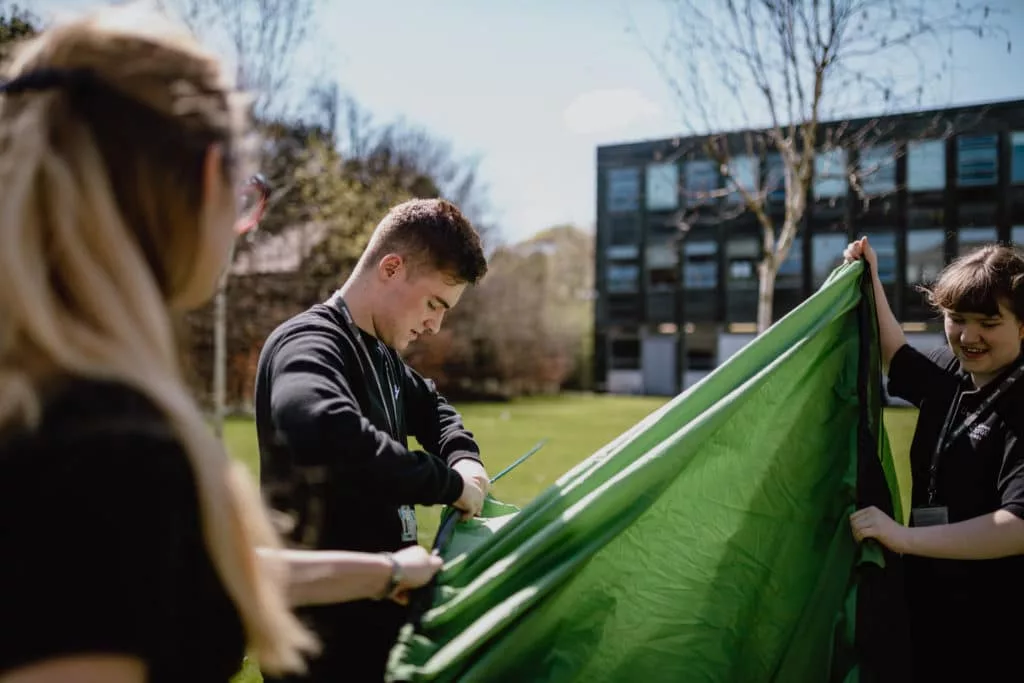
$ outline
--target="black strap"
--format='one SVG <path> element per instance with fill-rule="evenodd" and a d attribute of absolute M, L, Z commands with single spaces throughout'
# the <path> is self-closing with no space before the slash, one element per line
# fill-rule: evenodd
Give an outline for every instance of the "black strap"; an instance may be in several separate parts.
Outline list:
<path fill-rule="evenodd" d="M 392 394 L 386 392 L 377 371 L 371 354 L 363 339 L 362 333 L 355 323 L 350 312 L 339 291 L 338 290 L 326 303 L 341 314 L 349 328 L 350 333 L 355 337 L 366 358 L 384 407 L 389 428 L 392 435 L 398 439 L 398 411 L 397 402 Z M 385 353 L 385 373 L 391 367 Z M 391 382 L 390 372 L 386 381 Z"/>
<path fill-rule="evenodd" d="M 1024 375 L 1024 364 L 1019 364 L 1016 368 L 1006 376 L 992 392 L 988 395 L 977 409 L 967 415 L 963 421 L 954 429 L 950 432 L 950 427 L 956 420 L 963 395 L 962 389 L 958 386 L 950 405 L 934 449 L 929 472 L 928 505 L 935 505 L 937 498 L 937 492 L 938 472 L 942 454 L 967 430 L 985 416 L 992 408 L 997 400 L 1011 388 L 1018 379 Z"/>
<path fill-rule="evenodd" d="M 0 84 L 0 92 L 11 94 L 21 94 L 27 92 L 35 92 L 59 88 L 77 90 L 94 82 L 94 73 L 88 69 L 69 69 L 43 68 L 24 73 L 10 80 Z"/>

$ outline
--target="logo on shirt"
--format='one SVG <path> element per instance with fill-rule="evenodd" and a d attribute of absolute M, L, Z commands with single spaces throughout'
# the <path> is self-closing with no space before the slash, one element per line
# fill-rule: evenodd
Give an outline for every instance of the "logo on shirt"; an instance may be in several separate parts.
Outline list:
<path fill-rule="evenodd" d="M 400 391 L 398 386 L 397 385 L 392 388 L 393 397 L 395 402 L 397 403 L 399 396 Z"/>
<path fill-rule="evenodd" d="M 991 432 L 991 428 L 986 423 L 977 423 L 969 430 L 969 437 L 972 442 L 978 442 L 984 439 Z"/>

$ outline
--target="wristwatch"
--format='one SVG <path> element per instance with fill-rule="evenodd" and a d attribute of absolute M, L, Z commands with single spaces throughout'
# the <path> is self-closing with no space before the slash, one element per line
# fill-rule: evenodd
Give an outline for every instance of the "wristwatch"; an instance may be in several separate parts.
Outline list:
<path fill-rule="evenodd" d="M 383 553 L 384 557 L 388 559 L 391 565 L 391 572 L 387 586 L 379 599 L 381 600 L 390 598 L 398 586 L 404 578 L 404 572 L 402 566 L 398 563 L 393 554 L 389 553 Z"/>

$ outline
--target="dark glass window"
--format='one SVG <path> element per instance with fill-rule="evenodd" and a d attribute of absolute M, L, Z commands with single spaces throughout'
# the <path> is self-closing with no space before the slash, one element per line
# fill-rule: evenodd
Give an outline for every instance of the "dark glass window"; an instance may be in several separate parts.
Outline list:
<path fill-rule="evenodd" d="M 982 246 L 996 242 L 998 239 L 997 229 L 993 226 L 987 227 L 962 227 L 958 232 L 958 254 L 962 256 L 969 253 Z"/>
<path fill-rule="evenodd" d="M 636 168 L 613 168 L 606 171 L 607 186 L 606 191 L 606 207 L 609 212 L 633 212 L 639 210 L 640 182 L 640 171 Z"/>
<path fill-rule="evenodd" d="M 814 288 L 818 289 L 827 279 L 834 269 L 843 262 L 843 253 L 850 240 L 844 232 L 822 232 L 812 235 L 812 275 Z"/>
<path fill-rule="evenodd" d="M 820 199 L 832 199 L 846 196 L 848 191 L 847 170 L 847 155 L 845 149 L 831 149 L 818 152 L 815 158 L 814 179 L 813 185 L 815 198 Z"/>
<path fill-rule="evenodd" d="M 700 241 L 687 241 L 684 247 L 686 259 L 685 268 L 685 282 L 687 289 L 696 289 L 707 290 L 717 288 L 718 268 L 718 242 L 711 240 L 702 240 Z"/>
<path fill-rule="evenodd" d="M 610 344 L 611 348 L 611 365 L 612 369 L 625 369 L 629 370 L 640 369 L 640 343 L 638 339 L 634 338 L 613 339 Z"/>
<path fill-rule="evenodd" d="M 927 141 L 909 142 L 907 146 L 907 189 L 912 192 L 940 190 L 946 187 L 946 145 L 944 140 L 929 140 Z"/>
<path fill-rule="evenodd" d="M 776 287 L 780 288 L 797 289 L 802 288 L 803 251 L 803 238 L 797 235 L 794 239 L 786 259 L 780 264 L 776 279 Z"/>
<path fill-rule="evenodd" d="M 634 292 L 638 290 L 639 282 L 639 266 L 634 263 L 612 263 L 608 265 L 606 273 L 607 291 L 613 293 Z"/>
<path fill-rule="evenodd" d="M 676 163 L 665 163 L 649 164 L 646 170 L 646 206 L 648 211 L 668 211 L 676 209 L 679 203 L 679 170 Z"/>
<path fill-rule="evenodd" d="M 998 173 L 998 135 L 975 135 L 973 136 L 960 136 L 957 141 L 958 149 L 957 183 L 961 187 L 970 187 L 994 185 L 997 181 Z"/>
<path fill-rule="evenodd" d="M 874 249 L 878 259 L 879 278 L 884 285 L 893 285 L 897 278 L 897 243 L 895 231 L 890 228 L 880 228 L 865 231 L 863 235 L 867 237 L 869 242 Z"/>
<path fill-rule="evenodd" d="M 759 185 L 758 181 L 759 161 L 756 157 L 748 156 L 739 156 L 729 159 L 729 166 L 733 184 L 746 188 L 750 192 L 756 191 Z M 735 188 L 727 197 L 727 202 L 731 204 L 743 204 L 743 197 L 739 190 Z M 728 187 L 735 187 L 731 183 Z"/>
<path fill-rule="evenodd" d="M 758 266 L 761 256 L 761 242 L 759 238 L 751 236 L 735 236 L 728 240 L 725 247 L 726 265 L 726 315 L 728 321 L 748 322 L 756 320 L 757 310 L 757 293 L 759 285 Z"/>
<path fill-rule="evenodd" d="M 907 250 L 906 283 L 911 286 L 925 284 L 931 284 L 945 265 L 944 247 L 945 243 L 944 231 L 939 228 L 907 231 Z"/>
<path fill-rule="evenodd" d="M 648 282 L 652 289 L 659 289 L 674 288 L 677 282 L 677 268 L 678 260 L 676 239 L 661 238 L 655 242 L 649 242 L 646 251 L 646 266 L 648 273 Z"/>
<path fill-rule="evenodd" d="M 1024 132 L 1013 132 L 1011 135 L 1011 183 L 1017 184 L 1024 183 Z"/>
<path fill-rule="evenodd" d="M 628 216 L 616 216 L 609 219 L 610 228 L 609 243 L 614 246 L 623 245 L 636 247 L 640 240 L 641 233 L 640 224 L 638 217 L 634 215 Z"/>
<path fill-rule="evenodd" d="M 777 152 L 766 155 L 765 174 L 765 187 L 768 191 L 767 197 L 769 201 L 782 203 L 785 199 L 785 176 L 784 165 L 781 156 Z"/>
<path fill-rule="evenodd" d="M 720 178 L 717 165 L 713 160 L 695 160 L 686 162 L 684 166 L 685 184 L 687 198 L 686 203 L 691 206 L 701 205 L 713 202 L 713 198 L 707 195 L 720 187 L 719 182 Z"/>
<path fill-rule="evenodd" d="M 861 190 L 869 197 L 882 196 L 892 193 L 896 188 L 896 177 L 895 154 L 894 148 L 890 145 L 884 145 L 863 149 L 860 153 L 859 169 Z"/>

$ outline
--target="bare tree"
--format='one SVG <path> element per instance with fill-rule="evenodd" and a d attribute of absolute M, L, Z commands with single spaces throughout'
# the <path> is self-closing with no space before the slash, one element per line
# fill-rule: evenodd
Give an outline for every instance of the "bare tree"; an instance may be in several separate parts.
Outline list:
<path fill-rule="evenodd" d="M 334 90 L 333 96 L 339 99 L 333 110 L 344 116 L 344 125 L 338 133 L 338 146 L 349 164 L 359 166 L 363 175 L 391 175 L 410 195 L 417 197 L 441 196 L 457 204 L 481 234 L 486 244 L 495 241 L 498 236 L 487 191 L 478 174 L 479 158 L 457 157 L 451 144 L 408 122 L 399 120 L 381 124 L 374 121 L 373 116 L 351 97 L 343 97 Z"/>
<path fill-rule="evenodd" d="M 701 155 L 715 161 L 723 182 L 720 190 L 694 194 L 697 200 L 739 195 L 732 214 L 750 211 L 762 232 L 757 318 L 759 333 L 772 324 L 775 280 L 781 264 L 785 261 L 804 217 L 813 181 L 827 175 L 847 182 L 863 196 L 863 183 L 857 180 L 873 169 L 859 168 L 842 159 L 841 150 L 858 148 L 885 139 L 887 131 L 877 124 L 825 127 L 822 121 L 872 110 L 881 113 L 921 102 L 926 91 L 949 71 L 953 35 L 964 34 L 983 39 L 998 36 L 1010 40 L 996 17 L 1008 14 L 985 3 L 966 3 L 935 0 L 732 0 L 714 4 L 699 0 L 666 0 L 674 22 L 662 51 L 650 54 L 684 109 L 686 133 L 703 137 Z M 762 159 L 767 151 L 778 154 L 778 166 L 760 179 L 743 178 L 735 159 L 741 155 Z M 784 194 L 781 219 L 768 209 L 768 196 L 781 188 Z M 751 121 L 751 112 L 763 112 L 765 121 Z M 680 225 L 691 225 L 695 216 L 681 216 Z M 943 56 L 937 60 L 926 53 L 929 46 Z M 722 134 L 730 128 L 757 132 Z M 827 171 L 817 160 L 834 162 Z"/>
<path fill-rule="evenodd" d="M 319 73 L 301 73 L 296 67 L 296 60 L 306 48 L 320 0 L 157 0 L 158 5 L 176 14 L 198 35 L 213 45 L 226 46 L 226 57 L 234 61 L 239 85 L 254 96 L 253 114 L 260 120 L 282 119 L 294 116 L 299 110 L 298 102 Z"/>
<path fill-rule="evenodd" d="M 160 7 L 177 15 L 198 35 L 212 44 L 219 45 L 226 41 L 237 70 L 237 80 L 240 86 L 254 96 L 253 113 L 257 120 L 283 119 L 296 111 L 296 96 L 299 91 L 295 62 L 313 23 L 317 0 L 156 0 Z M 229 267 L 221 278 L 214 300 L 214 360 L 213 377 L 214 429 L 218 436 L 222 434 L 225 406 L 227 349 L 227 292 L 230 273 Z M 278 187 L 278 196 L 284 193 Z"/>

